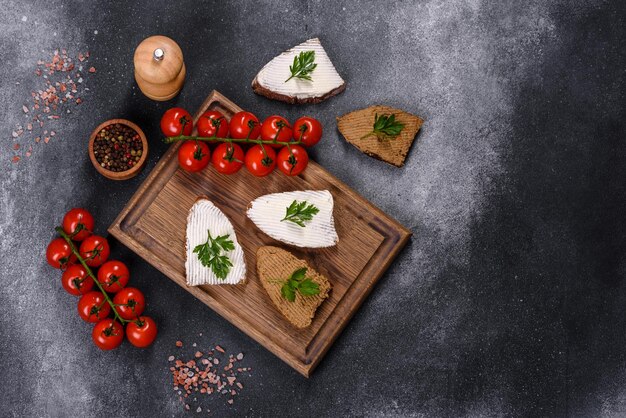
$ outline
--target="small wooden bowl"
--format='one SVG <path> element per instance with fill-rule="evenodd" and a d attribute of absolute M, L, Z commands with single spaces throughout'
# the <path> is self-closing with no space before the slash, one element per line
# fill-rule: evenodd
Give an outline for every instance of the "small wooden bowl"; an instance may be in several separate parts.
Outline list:
<path fill-rule="evenodd" d="M 91 134 L 88 146 L 88 150 L 91 161 L 94 166 L 99 173 L 108 178 L 114 180 L 124 180 L 129 179 L 137 175 L 146 164 L 148 153 L 148 143 L 144 132 L 134 123 L 124 119 L 111 119 L 100 124 Z M 122 124 L 134 130 L 139 135 L 142 142 L 142 154 L 138 162 L 133 167 L 126 171 L 116 172 L 103 168 L 97 160 L 94 153 L 94 141 L 101 130 L 106 127 L 114 124 Z"/>

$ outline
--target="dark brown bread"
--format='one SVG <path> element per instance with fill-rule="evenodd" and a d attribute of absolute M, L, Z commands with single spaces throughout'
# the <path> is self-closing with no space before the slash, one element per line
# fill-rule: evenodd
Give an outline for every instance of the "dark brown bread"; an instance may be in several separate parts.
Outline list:
<path fill-rule="evenodd" d="M 404 166 L 404 162 L 416 135 L 424 122 L 421 118 L 404 111 L 383 105 L 376 105 L 363 109 L 354 111 L 337 118 L 338 129 L 347 141 L 366 154 L 373 157 L 398 167 Z M 396 120 L 405 125 L 398 137 L 381 140 L 374 135 L 363 137 L 372 131 L 376 115 L 391 115 L 395 115 Z"/>
<path fill-rule="evenodd" d="M 298 328 L 304 328 L 310 325 L 317 309 L 328 296 L 331 286 L 327 278 L 318 273 L 303 260 L 297 258 L 289 252 L 280 248 L 271 246 L 259 247 L 256 254 L 257 260 L 257 271 L 258 277 L 273 303 L 289 322 Z M 303 267 L 307 267 L 306 277 L 318 284 L 320 291 L 319 295 L 309 296 L 303 296 L 296 292 L 296 298 L 294 302 L 288 301 L 281 296 L 282 283 L 288 279 L 294 271 Z"/>
<path fill-rule="evenodd" d="M 260 85 L 255 77 L 252 83 L 252 88 L 255 93 L 266 97 L 270 99 L 282 101 L 291 104 L 315 104 L 319 103 L 344 91 L 346 87 L 345 82 L 340 86 L 330 91 L 322 96 L 315 97 L 299 98 L 292 96 L 281 94 L 268 89 Z"/>

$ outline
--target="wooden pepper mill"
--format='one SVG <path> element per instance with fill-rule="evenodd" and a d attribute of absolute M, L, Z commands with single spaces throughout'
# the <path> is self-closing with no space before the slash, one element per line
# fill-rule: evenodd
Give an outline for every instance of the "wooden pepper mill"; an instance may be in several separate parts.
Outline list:
<path fill-rule="evenodd" d="M 186 71 L 182 51 L 176 42 L 165 36 L 158 35 L 149 37 L 142 41 L 135 50 L 134 58 L 135 76 L 136 81 L 143 94 L 156 101 L 166 101 L 176 96 L 181 89 L 185 79 Z"/>

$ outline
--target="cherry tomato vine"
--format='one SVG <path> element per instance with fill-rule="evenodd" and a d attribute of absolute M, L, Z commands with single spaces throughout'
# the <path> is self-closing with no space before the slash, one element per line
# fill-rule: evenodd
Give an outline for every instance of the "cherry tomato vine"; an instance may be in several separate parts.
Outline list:
<path fill-rule="evenodd" d="M 272 172 L 276 166 L 285 174 L 291 176 L 298 175 L 307 167 L 309 159 L 305 147 L 313 146 L 321 139 L 322 126 L 316 119 L 308 117 L 300 117 L 292 127 L 286 119 L 276 115 L 270 116 L 261 124 L 253 113 L 241 111 L 233 115 L 229 123 L 219 111 L 208 111 L 199 117 L 202 127 L 198 126 L 199 135 L 190 135 L 194 124 L 190 117 L 179 117 L 180 114 L 190 115 L 184 109 L 177 108 L 175 113 L 171 109 L 163 115 L 161 125 L 168 128 L 162 130 L 165 135 L 164 142 L 169 144 L 179 141 L 186 141 L 178 150 L 179 165 L 187 171 L 199 171 L 212 162 L 217 171 L 224 174 L 232 174 L 238 171 L 244 163 L 250 172 L 257 176 L 264 176 Z M 204 143 L 220 143 L 228 145 L 214 150 L 219 154 L 210 159 L 210 151 Z M 253 145 L 243 156 L 243 152 L 236 144 L 246 144 Z M 270 150 L 266 147 L 279 148 L 280 152 Z M 240 158 L 233 157 L 236 152 Z M 231 133 L 229 138 L 229 127 Z"/>
<path fill-rule="evenodd" d="M 109 246 L 106 238 L 92 234 L 93 219 L 87 210 L 81 209 L 73 209 L 65 216 L 63 225 L 54 229 L 61 236 L 52 240 L 46 252 L 48 262 L 52 267 L 63 270 L 62 285 L 67 292 L 80 298 L 78 302 L 78 312 L 82 319 L 95 324 L 92 333 L 93 342 L 102 350 L 110 350 L 119 346 L 124 338 L 124 326 L 126 326 L 126 337 L 133 346 L 140 347 L 148 347 L 156 338 L 157 330 L 156 323 L 150 317 L 142 316 L 145 305 L 144 295 L 138 289 L 125 287 L 129 279 L 129 271 L 124 263 L 114 260 L 107 261 L 109 254 Z M 100 267 L 97 275 L 92 271 L 96 267 Z M 79 249 L 74 241 L 81 241 Z M 108 293 L 115 293 L 113 300 Z M 114 318 L 108 318 L 112 310 Z M 95 285 L 99 291 L 92 290 Z M 67 221 L 68 217 L 72 222 Z"/>

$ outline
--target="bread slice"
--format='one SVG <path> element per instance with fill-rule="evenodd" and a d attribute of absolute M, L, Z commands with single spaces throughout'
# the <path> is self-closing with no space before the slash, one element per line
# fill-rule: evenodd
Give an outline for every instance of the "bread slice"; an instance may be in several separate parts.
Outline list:
<path fill-rule="evenodd" d="M 261 196 L 250 203 L 247 210 L 247 215 L 262 232 L 277 240 L 290 245 L 306 248 L 321 248 L 335 246 L 339 239 L 335 227 L 333 213 L 334 200 L 331 193 L 327 190 L 304 190 L 269 194 Z M 287 209 L 293 201 L 306 202 L 315 206 L 320 211 L 302 227 L 288 221 L 283 221 Z"/>
<path fill-rule="evenodd" d="M 185 265 L 187 286 L 207 285 L 237 284 L 242 283 L 246 277 L 246 266 L 243 250 L 238 241 L 232 224 L 226 215 L 209 200 L 205 197 L 199 197 L 189 211 L 186 230 L 186 260 Z M 228 235 L 234 246 L 233 250 L 226 253 L 232 264 L 228 275 L 223 279 L 218 278 L 211 269 L 201 264 L 197 254 L 192 251 L 197 245 L 204 244 L 207 240 L 209 230 L 213 239 L 221 235 Z"/>
<path fill-rule="evenodd" d="M 376 105 L 363 109 L 354 111 L 337 118 L 338 129 L 347 141 L 366 154 L 373 157 L 398 167 L 403 166 L 407 155 L 414 140 L 423 123 L 421 118 L 396 108 L 382 105 Z M 393 115 L 398 122 L 405 124 L 398 137 L 381 140 L 374 135 L 363 137 L 372 131 L 376 115 Z"/>
<path fill-rule="evenodd" d="M 297 258 L 289 252 L 280 248 L 271 246 L 259 247 L 256 254 L 257 260 L 257 274 L 263 286 L 274 304 L 290 323 L 299 328 L 304 328 L 310 325 L 317 309 L 328 296 L 331 286 L 327 278 L 317 272 L 304 261 Z M 283 298 L 281 294 L 282 283 L 290 277 L 294 271 L 307 266 L 306 277 L 317 283 L 320 289 L 319 294 L 311 296 L 303 296 L 297 291 L 295 301 L 291 302 Z"/>
<path fill-rule="evenodd" d="M 261 69 L 252 82 L 252 88 L 254 92 L 274 100 L 278 100 L 293 104 L 312 103 L 318 103 L 345 90 L 345 83 L 336 70 L 318 38 L 313 38 L 286 51 L 274 58 Z M 287 81 L 291 74 L 289 67 L 293 64 L 294 58 L 302 52 L 315 51 L 315 62 L 317 66 L 311 73 L 311 80 L 304 80 L 293 78 Z"/>

